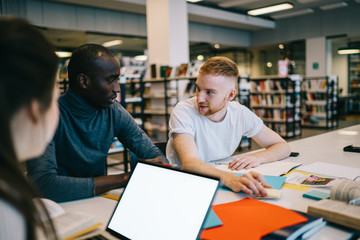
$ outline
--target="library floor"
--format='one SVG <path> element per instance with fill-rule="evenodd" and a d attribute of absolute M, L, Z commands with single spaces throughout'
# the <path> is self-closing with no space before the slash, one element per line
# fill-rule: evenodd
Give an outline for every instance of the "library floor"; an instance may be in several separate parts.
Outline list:
<path fill-rule="evenodd" d="M 339 123 L 337 128 L 328 129 L 312 128 L 303 128 L 302 131 L 302 135 L 297 137 L 293 138 L 286 139 L 288 142 L 304 138 L 309 137 L 331 131 L 335 129 L 339 129 L 355 125 L 360 124 L 360 116 L 359 114 L 357 115 L 348 115 L 339 117 Z M 120 153 L 118 154 L 112 154 L 108 156 L 108 163 L 111 163 L 122 162 L 122 154 Z M 111 174 L 119 173 L 124 171 L 124 167 L 123 164 L 119 164 L 108 169 L 108 173 Z M 244 149 L 240 152 L 236 152 L 235 154 L 244 153 L 246 152 L 255 150 L 260 149 L 260 146 L 258 145 L 254 142 L 252 142 L 250 148 L 246 148 Z"/>

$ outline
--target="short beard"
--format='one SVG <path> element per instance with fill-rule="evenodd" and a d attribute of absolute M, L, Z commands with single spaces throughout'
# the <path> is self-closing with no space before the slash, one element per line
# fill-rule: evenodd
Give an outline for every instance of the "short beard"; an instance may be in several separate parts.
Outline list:
<path fill-rule="evenodd" d="M 227 102 L 226 99 L 227 98 L 224 98 L 221 105 L 219 107 L 213 108 L 208 108 L 208 111 L 202 116 L 209 116 L 215 114 L 220 111 L 225 107 Z M 200 113 L 200 108 L 198 105 L 198 110 Z"/>

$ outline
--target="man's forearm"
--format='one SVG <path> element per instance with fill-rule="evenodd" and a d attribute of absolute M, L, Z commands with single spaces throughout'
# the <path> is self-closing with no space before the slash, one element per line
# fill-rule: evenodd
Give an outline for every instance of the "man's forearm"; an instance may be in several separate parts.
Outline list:
<path fill-rule="evenodd" d="M 257 152 L 250 155 L 257 157 L 262 158 L 265 160 L 262 162 L 270 162 L 279 160 L 287 157 L 290 155 L 291 149 L 288 143 L 284 142 L 279 142 L 281 143 L 277 143 L 267 148 L 263 151 Z"/>
<path fill-rule="evenodd" d="M 224 175 L 225 172 L 214 167 L 204 162 L 199 159 L 190 159 L 192 160 L 187 159 L 187 161 L 182 161 L 182 163 L 181 164 L 184 169 L 206 175 L 219 178 L 221 179 Z"/>
<path fill-rule="evenodd" d="M 95 186 L 94 191 L 95 195 L 97 195 L 114 189 L 119 188 L 125 187 L 128 181 L 131 174 L 132 173 L 123 173 L 125 174 L 120 174 L 104 176 L 94 178 L 94 182 Z"/>

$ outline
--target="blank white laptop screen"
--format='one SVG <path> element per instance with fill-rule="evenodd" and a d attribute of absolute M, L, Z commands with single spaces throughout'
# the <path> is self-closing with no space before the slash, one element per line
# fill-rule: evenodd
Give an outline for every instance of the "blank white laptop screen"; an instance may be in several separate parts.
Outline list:
<path fill-rule="evenodd" d="M 142 162 L 138 162 L 112 216 L 108 225 L 107 230 L 120 237 L 124 237 L 135 240 L 150 239 L 163 240 L 176 239 L 183 240 L 196 239 L 198 236 L 207 213 L 216 192 L 219 181 L 218 179 L 199 175 L 152 164 Z"/>

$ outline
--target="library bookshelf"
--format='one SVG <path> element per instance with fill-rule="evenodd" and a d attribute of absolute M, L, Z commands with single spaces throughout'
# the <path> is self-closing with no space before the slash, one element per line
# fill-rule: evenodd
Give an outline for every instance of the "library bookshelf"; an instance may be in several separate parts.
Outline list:
<path fill-rule="evenodd" d="M 287 77 L 273 76 L 250 77 L 250 109 L 261 118 L 267 126 L 276 132 L 281 136 L 285 138 L 289 138 L 298 136 L 302 134 L 301 117 L 301 85 L 302 77 L 298 75 L 291 75 Z"/>
<path fill-rule="evenodd" d="M 337 76 L 333 75 L 329 75 L 331 76 L 305 77 L 303 78 L 302 87 L 302 123 L 303 127 L 329 128 L 338 127 L 338 120 L 337 107 L 338 97 Z"/>

